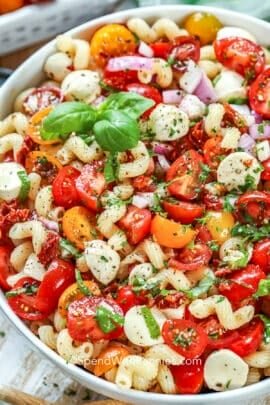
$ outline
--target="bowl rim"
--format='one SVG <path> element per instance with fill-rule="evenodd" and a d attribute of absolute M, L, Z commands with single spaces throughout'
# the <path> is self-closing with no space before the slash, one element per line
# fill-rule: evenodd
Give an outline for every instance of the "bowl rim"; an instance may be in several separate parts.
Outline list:
<path fill-rule="evenodd" d="M 15 327 L 31 344 L 40 353 L 56 365 L 65 373 L 67 373 L 79 382 L 91 388 L 99 393 L 119 400 L 130 401 L 133 403 L 143 404 L 147 401 L 152 404 L 170 404 L 175 405 L 180 402 L 183 404 L 213 404 L 217 401 L 226 402 L 250 398 L 251 399 L 270 392 L 270 379 L 263 380 L 255 384 L 236 389 L 223 392 L 217 392 L 194 395 L 174 395 L 140 391 L 134 389 L 126 390 L 119 389 L 115 384 L 95 376 L 89 372 L 75 365 L 69 364 L 57 353 L 49 348 L 36 337 L 26 325 L 16 315 L 11 309 L 7 303 L 4 294 L 0 291 L 0 307 L 1 311 Z M 70 35 L 77 37 L 84 31 L 112 21 L 123 20 L 132 16 L 138 16 L 143 17 L 143 13 L 155 16 L 155 13 L 159 14 L 168 11 L 186 14 L 184 13 L 199 11 L 212 13 L 218 16 L 227 18 L 234 17 L 234 19 L 238 18 L 241 23 L 240 25 L 247 26 L 254 24 L 270 31 L 270 24 L 264 21 L 254 17 L 225 9 L 207 6 L 187 5 L 164 5 L 162 6 L 156 6 L 136 8 L 124 10 L 113 13 L 91 20 L 72 29 L 66 32 Z M 21 64 L 0 89 L 0 105 L 3 99 L 11 89 L 16 89 L 15 82 L 21 80 L 21 75 L 33 64 L 41 58 L 44 62 L 45 56 L 49 55 L 54 50 L 55 38 L 42 47 L 25 61 L 22 65 Z"/>

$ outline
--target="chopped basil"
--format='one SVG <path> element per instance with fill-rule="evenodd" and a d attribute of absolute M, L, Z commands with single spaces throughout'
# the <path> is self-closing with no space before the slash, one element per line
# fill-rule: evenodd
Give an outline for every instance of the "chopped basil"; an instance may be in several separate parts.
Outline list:
<path fill-rule="evenodd" d="M 17 174 L 21 182 L 21 187 L 20 192 L 18 197 L 20 201 L 24 201 L 27 199 L 30 189 L 30 181 L 25 171 L 23 169 L 22 171 L 18 171 Z"/>
<path fill-rule="evenodd" d="M 221 74 L 217 75 L 212 81 L 213 87 L 215 87 L 218 82 L 221 78 Z"/>
<path fill-rule="evenodd" d="M 239 186 L 239 189 L 243 192 L 247 191 L 248 190 L 252 190 L 256 189 L 256 187 L 255 178 L 249 174 L 247 174 L 245 178 L 245 182 L 244 185 Z"/>
<path fill-rule="evenodd" d="M 78 135 L 86 144 L 86 145 L 90 146 L 93 142 L 95 139 L 94 135 L 86 134 L 78 134 Z"/>
<path fill-rule="evenodd" d="M 104 176 L 107 183 L 113 182 L 113 181 L 117 180 L 118 177 L 119 163 L 117 159 L 117 153 L 111 153 L 107 158 L 105 165 L 104 172 Z"/>
<path fill-rule="evenodd" d="M 234 98 L 230 98 L 228 101 L 229 104 L 242 105 L 247 104 L 247 98 L 236 97 Z"/>
<path fill-rule="evenodd" d="M 59 244 L 61 249 L 64 251 L 68 252 L 69 255 L 76 257 L 74 258 L 78 258 L 82 256 L 82 254 L 71 242 L 64 238 L 61 238 Z"/>
<path fill-rule="evenodd" d="M 200 164 L 201 168 L 201 172 L 199 176 L 199 178 L 200 182 L 204 183 L 207 179 L 209 176 L 211 172 L 211 170 L 209 166 L 205 164 L 202 163 Z"/>
<path fill-rule="evenodd" d="M 90 290 L 84 282 L 83 278 L 82 280 L 81 272 L 77 269 L 75 271 L 75 276 L 78 288 L 83 295 L 88 296 L 92 296 L 92 292 Z"/>
<path fill-rule="evenodd" d="M 260 319 L 264 322 L 264 341 L 266 344 L 270 343 L 270 318 L 263 314 L 259 314 Z"/>
<path fill-rule="evenodd" d="M 215 276 L 210 273 L 204 277 L 199 281 L 198 285 L 189 290 L 185 290 L 183 291 L 187 296 L 188 298 L 192 300 L 196 299 L 202 295 L 202 294 L 206 294 L 209 290 L 215 283 L 216 279 Z"/>
<path fill-rule="evenodd" d="M 6 297 L 8 298 L 15 297 L 22 294 L 29 295 L 34 295 L 38 290 L 38 285 L 28 284 L 24 287 L 23 287 L 16 289 L 10 291 L 6 293 Z"/>
<path fill-rule="evenodd" d="M 109 333 L 116 329 L 118 326 L 122 326 L 124 323 L 124 317 L 121 315 L 111 311 L 103 306 L 99 306 L 96 310 L 96 319 L 99 326 L 104 333 Z"/>
<path fill-rule="evenodd" d="M 255 242 L 267 237 L 269 237 L 270 229 L 270 225 L 264 225 L 258 228 L 256 226 L 249 224 L 244 225 L 238 223 L 232 228 L 231 233 L 233 237 L 237 236 L 245 238 L 250 241 Z"/>
<path fill-rule="evenodd" d="M 234 211 L 234 207 L 231 203 L 230 198 L 234 196 L 233 195 L 229 195 L 229 194 L 225 196 L 224 199 L 223 207 L 224 211 L 228 212 L 232 212 Z"/>
<path fill-rule="evenodd" d="M 219 251 L 219 247 L 220 247 L 218 243 L 213 240 L 212 240 L 208 242 L 207 241 L 207 246 L 214 252 L 215 252 Z"/>
<path fill-rule="evenodd" d="M 160 328 L 150 309 L 147 307 L 142 307 L 141 310 L 141 312 L 143 316 L 147 327 L 149 331 L 150 335 L 152 339 L 157 339 L 160 335 Z"/>
<path fill-rule="evenodd" d="M 259 284 L 256 292 L 253 296 L 255 297 L 253 298 L 258 298 L 264 296 L 266 296 L 270 294 L 270 279 L 261 279 L 259 282 Z"/>

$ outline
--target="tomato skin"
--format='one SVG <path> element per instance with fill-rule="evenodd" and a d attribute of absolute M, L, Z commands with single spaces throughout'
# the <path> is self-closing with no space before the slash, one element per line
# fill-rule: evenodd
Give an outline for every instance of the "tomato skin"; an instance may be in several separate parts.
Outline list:
<path fill-rule="evenodd" d="M 151 99 L 155 102 L 155 105 L 143 113 L 142 118 L 148 118 L 151 113 L 156 106 L 158 104 L 162 102 L 162 97 L 159 91 L 154 87 L 149 85 L 138 83 L 131 83 L 126 86 L 126 90 L 129 92 L 133 92 L 138 94 L 144 97 Z"/>
<path fill-rule="evenodd" d="M 127 234 L 128 239 L 131 244 L 137 244 L 142 240 L 148 235 L 150 231 L 151 223 L 152 216 L 150 211 L 146 209 L 142 209 L 131 205 L 129 206 L 126 214 L 118 223 L 119 227 L 124 230 Z"/>
<path fill-rule="evenodd" d="M 198 325 L 192 321 L 188 320 L 178 319 L 164 321 L 165 322 L 162 329 L 162 335 L 166 344 L 167 344 L 174 350 L 186 358 L 192 358 L 199 357 L 204 351 L 206 347 L 208 342 L 208 338 L 204 330 Z M 179 344 L 177 344 L 174 342 L 176 337 L 181 337 L 179 338 L 186 341 L 181 346 L 181 340 Z"/>
<path fill-rule="evenodd" d="M 270 192 L 260 191 L 250 191 L 252 192 L 247 192 L 240 196 L 240 197 L 237 201 L 236 208 L 237 206 L 237 216 L 239 221 L 243 223 L 250 222 L 250 221 L 255 222 L 259 225 L 263 223 L 265 219 L 270 219 Z"/>
<path fill-rule="evenodd" d="M 195 199 L 198 195 L 198 191 L 197 189 L 200 183 L 199 180 L 199 176 L 201 172 L 201 165 L 203 162 L 203 158 L 199 153 L 194 150 L 189 150 L 182 155 L 172 163 L 166 174 L 166 181 L 170 183 L 168 187 L 170 194 L 177 198 L 182 198 L 187 200 L 191 200 Z"/>
<path fill-rule="evenodd" d="M 44 311 L 51 313 L 57 308 L 59 298 L 66 288 L 75 282 L 75 278 L 74 265 L 71 263 L 61 259 L 55 259 L 50 265 L 44 276 L 37 293 L 37 299 L 43 301 L 39 310 Z"/>
<path fill-rule="evenodd" d="M 220 293 L 225 296 L 229 299 L 231 303 L 238 305 L 241 301 L 252 296 L 257 290 L 260 281 L 266 277 L 264 272 L 262 270 L 259 265 L 250 264 L 245 268 L 241 270 L 234 271 L 229 279 L 219 284 L 218 288 Z"/>
<path fill-rule="evenodd" d="M 118 290 L 118 294 L 116 299 L 116 303 L 121 307 L 124 313 L 128 312 L 128 310 L 134 306 L 139 304 L 140 301 L 135 293 L 133 292 L 132 287 L 127 285 L 122 287 Z"/>
<path fill-rule="evenodd" d="M 234 70 L 243 76 L 250 81 L 260 74 L 263 70 L 265 65 L 265 57 L 264 52 L 262 47 L 245 38 L 234 37 L 230 37 L 217 40 L 214 43 L 214 48 L 216 56 L 218 61 L 228 68 Z"/>
<path fill-rule="evenodd" d="M 205 143 L 209 138 L 203 127 L 203 120 L 202 120 L 198 122 L 190 129 L 190 130 L 188 134 L 188 138 L 194 147 L 198 149 L 202 149 L 202 148 Z"/>
<path fill-rule="evenodd" d="M 180 253 L 177 258 L 177 260 L 173 259 L 169 259 L 169 266 L 176 268 L 182 271 L 193 271 L 199 268 L 207 265 L 211 259 L 212 255 L 211 249 L 205 244 L 200 243 L 196 243 L 192 248 L 185 247 Z"/>
<path fill-rule="evenodd" d="M 85 165 L 82 170 L 80 175 L 75 181 L 76 187 L 79 197 L 82 201 L 86 207 L 93 211 L 98 212 L 100 211 L 99 203 L 98 199 L 106 187 L 106 182 L 103 174 L 100 170 L 102 169 L 103 165 L 103 161 L 95 161 L 90 164 Z"/>
<path fill-rule="evenodd" d="M 254 246 L 253 253 L 251 260 L 252 264 L 259 265 L 262 270 L 267 273 L 269 273 L 270 271 L 270 239 L 263 239 L 255 244 Z"/>
<path fill-rule="evenodd" d="M 50 106 L 58 104 L 63 101 L 63 95 L 60 89 L 56 87 L 41 87 L 33 90 L 25 99 L 23 103 L 23 107 L 26 113 L 30 115 L 33 115 L 39 111 Z"/>
<path fill-rule="evenodd" d="M 203 153 L 206 164 L 212 169 L 215 170 L 217 169 L 220 163 L 220 161 L 219 157 L 224 154 L 224 150 L 225 149 L 221 148 L 221 144 L 222 138 L 219 136 L 215 137 L 213 137 L 208 139 L 205 143 L 203 149 Z"/>
<path fill-rule="evenodd" d="M 242 358 L 251 354 L 255 352 L 259 347 L 263 340 L 264 326 L 263 322 L 259 318 L 255 318 L 248 324 L 244 326 L 237 330 L 238 338 L 234 341 L 230 343 L 228 349 L 232 350 Z"/>
<path fill-rule="evenodd" d="M 136 82 L 138 79 L 137 75 L 137 71 L 131 71 L 133 70 L 125 71 L 121 71 L 113 72 L 109 71 L 105 68 L 103 75 L 103 80 L 107 85 L 122 91 L 126 89 L 128 84 Z"/>
<path fill-rule="evenodd" d="M 203 215 L 204 209 L 201 205 L 185 202 L 178 201 L 176 202 L 164 201 L 163 206 L 165 207 L 164 208 L 171 218 L 182 223 L 183 224 L 191 224 L 195 219 L 199 218 Z"/>
<path fill-rule="evenodd" d="M 159 58 L 167 59 L 172 49 L 172 43 L 167 41 L 160 41 L 150 44 L 150 46 L 154 53 L 154 57 Z"/>
<path fill-rule="evenodd" d="M 106 333 L 101 330 L 95 318 L 96 312 L 97 307 L 103 304 L 109 305 L 115 313 L 123 316 L 123 312 L 119 305 L 112 300 L 99 297 L 84 297 L 84 298 L 74 301 L 70 304 L 68 309 L 67 324 L 68 329 L 71 336 L 74 340 L 82 342 L 89 340 L 92 341 L 97 341 L 102 339 L 109 340 L 116 339 L 122 334 L 123 330 L 122 326 L 117 326 L 116 329 L 109 333 Z"/>
<path fill-rule="evenodd" d="M 80 171 L 75 168 L 71 166 L 66 166 L 61 169 L 56 177 L 53 182 L 52 187 L 52 191 L 54 200 L 57 206 L 61 206 L 67 209 L 79 203 L 79 196 L 76 187 L 75 183 L 76 179 L 80 176 Z"/>
<path fill-rule="evenodd" d="M 11 289 L 10 285 L 7 283 L 7 279 L 10 275 L 14 274 L 14 272 L 10 263 L 10 257 L 11 249 L 7 246 L 0 246 L 0 287 L 5 291 L 7 291 Z"/>
<path fill-rule="evenodd" d="M 200 42 L 197 37 L 189 36 L 179 36 L 175 38 L 174 39 L 172 43 L 172 49 L 171 54 L 170 56 L 176 60 L 176 64 L 172 65 L 178 70 L 179 66 L 177 62 L 181 62 L 185 61 L 192 60 L 197 63 L 199 61 L 200 57 Z M 181 66 L 180 69 L 181 71 Z"/>
<path fill-rule="evenodd" d="M 197 362 L 194 362 L 194 364 L 171 366 L 169 368 L 173 375 L 175 384 L 179 394 L 195 394 L 200 392 L 203 384 L 203 363 L 201 359 L 197 359 Z"/>
<path fill-rule="evenodd" d="M 269 100 L 270 102 L 270 68 L 267 68 L 261 73 L 251 85 L 249 91 L 249 101 L 252 109 L 257 113 L 261 115 L 265 119 L 270 119 Z"/>
<path fill-rule="evenodd" d="M 215 15 L 210 13 L 200 12 L 195 12 L 187 17 L 184 23 L 183 27 L 191 34 L 195 36 L 199 37 L 201 44 L 204 45 L 211 43 L 215 40 L 218 30 L 223 27 L 220 21 Z"/>
<path fill-rule="evenodd" d="M 235 341 L 238 337 L 237 331 L 225 331 L 224 329 L 216 317 L 212 315 L 198 323 L 204 329 L 208 336 L 208 343 L 207 347 L 211 350 L 217 350 L 221 349 L 228 348 L 231 343 Z"/>
<path fill-rule="evenodd" d="M 261 179 L 266 181 L 270 180 L 270 159 L 267 160 L 263 162 L 262 163 L 264 170 L 261 174 Z"/>

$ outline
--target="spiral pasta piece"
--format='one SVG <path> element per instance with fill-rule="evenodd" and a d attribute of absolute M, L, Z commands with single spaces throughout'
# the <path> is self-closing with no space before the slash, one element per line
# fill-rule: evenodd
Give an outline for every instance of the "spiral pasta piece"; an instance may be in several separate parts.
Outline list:
<path fill-rule="evenodd" d="M 187 31 L 183 29 L 180 29 L 176 23 L 170 19 L 166 18 L 162 18 L 157 20 L 151 27 L 146 21 L 140 18 L 132 18 L 127 21 L 127 25 L 130 31 L 136 34 L 136 36 L 145 42 L 149 43 L 153 42 L 162 37 L 166 37 L 171 40 L 178 36 L 188 35 Z"/>
<path fill-rule="evenodd" d="M 0 139 L 0 160 L 2 160 L 4 155 L 8 152 L 12 151 L 14 159 L 16 160 L 17 155 L 21 148 L 24 140 L 22 135 L 15 133 L 12 133 L 5 135 L 1 138 Z"/>
<path fill-rule="evenodd" d="M 172 69 L 169 65 L 168 62 L 163 59 L 159 58 L 154 58 L 153 61 L 151 70 L 145 70 L 143 69 L 138 71 L 138 78 L 141 83 L 147 84 L 151 82 L 154 75 L 156 78 L 156 80 L 159 85 L 163 88 L 169 87 L 172 82 L 173 78 L 173 74 Z"/>
<path fill-rule="evenodd" d="M 9 237 L 14 240 L 19 240 L 27 238 L 32 238 L 33 249 L 36 254 L 40 253 L 42 246 L 46 239 L 47 233 L 45 228 L 42 223 L 36 220 L 33 220 L 14 224 L 10 229 L 9 233 Z"/>
<path fill-rule="evenodd" d="M 99 158 L 102 154 L 101 150 L 99 146 L 95 141 L 89 146 L 85 143 L 83 139 L 78 136 L 72 135 L 65 143 L 63 147 L 57 152 L 56 156 L 58 160 L 59 160 L 61 164 L 66 165 L 76 158 L 80 160 L 84 163 L 89 163 L 94 160 Z"/>
<path fill-rule="evenodd" d="M 93 350 L 93 345 L 91 342 L 87 342 L 83 343 L 78 346 L 75 346 L 73 340 L 69 334 L 68 329 L 64 329 L 59 332 L 57 339 L 57 350 L 60 355 L 69 363 L 73 364 L 82 365 L 86 364 L 92 356 Z"/>
<path fill-rule="evenodd" d="M 127 178 L 131 178 L 136 177 L 143 174 L 147 171 L 150 161 L 150 157 L 147 149 L 144 143 L 140 141 L 139 141 L 138 145 L 132 149 L 130 149 L 130 152 L 134 159 L 132 162 L 124 163 L 120 163 L 119 167 L 118 176 L 119 180 L 123 180 Z M 120 162 L 121 160 L 121 155 L 120 157 Z"/>
<path fill-rule="evenodd" d="M 7 116 L 4 120 L 0 121 L 0 137 L 14 132 L 21 135 L 25 135 L 28 124 L 28 120 L 25 114 L 24 114 L 20 112 L 16 112 Z"/>
<path fill-rule="evenodd" d="M 58 334 L 54 332 L 54 330 L 52 326 L 48 325 L 42 325 L 44 326 L 40 326 L 38 330 L 38 334 L 41 341 L 49 347 L 54 350 L 56 350 L 57 346 L 57 340 Z"/>

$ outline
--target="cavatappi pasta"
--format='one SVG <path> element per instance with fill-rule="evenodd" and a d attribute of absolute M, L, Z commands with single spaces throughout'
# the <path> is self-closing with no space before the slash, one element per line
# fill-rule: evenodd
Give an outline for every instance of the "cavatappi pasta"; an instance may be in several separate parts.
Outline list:
<path fill-rule="evenodd" d="M 267 276 L 270 271 L 270 147 L 269 142 L 270 84 L 269 52 L 248 31 L 234 27 L 224 27 L 214 15 L 190 15 L 183 23 L 164 18 L 149 22 L 138 18 L 101 27 L 89 38 L 75 39 L 65 34 L 57 37 L 54 52 L 44 63 L 45 82 L 19 93 L 14 101 L 14 111 L 0 122 L 0 284 L 12 309 L 47 346 L 69 362 L 121 387 L 176 395 L 228 390 L 256 383 L 270 375 L 270 281 Z"/>

